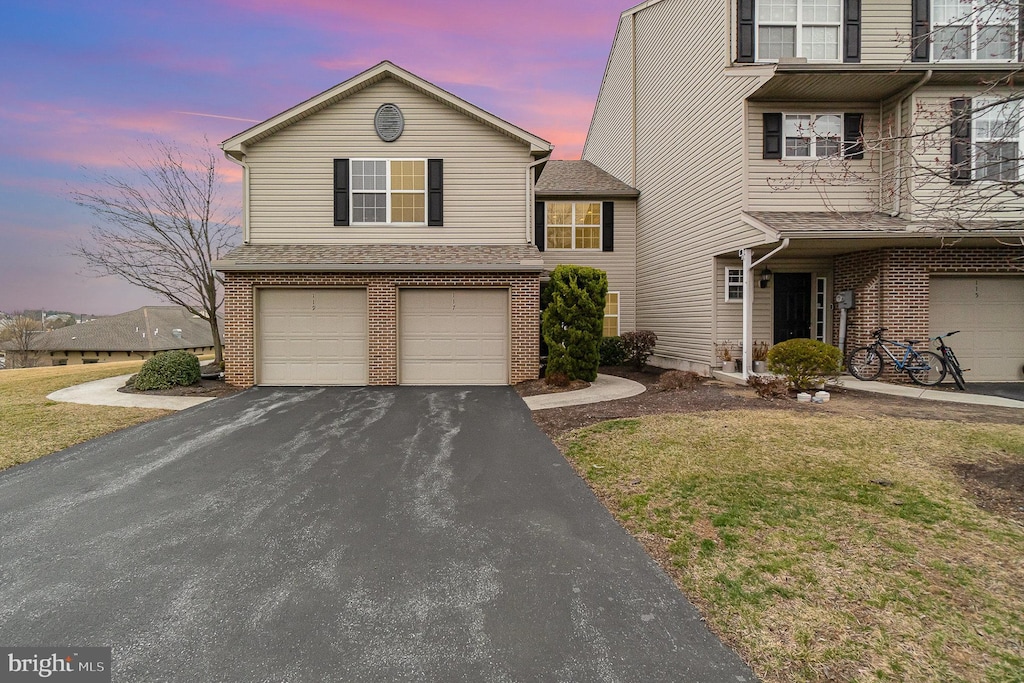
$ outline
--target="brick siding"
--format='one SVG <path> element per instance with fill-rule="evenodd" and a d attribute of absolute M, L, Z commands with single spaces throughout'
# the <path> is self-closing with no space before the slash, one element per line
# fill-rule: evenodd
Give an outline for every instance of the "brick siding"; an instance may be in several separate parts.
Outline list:
<path fill-rule="evenodd" d="M 537 378 L 539 371 L 539 273 L 405 273 L 226 272 L 225 276 L 224 333 L 225 377 L 228 383 L 242 388 L 255 384 L 254 302 L 256 289 L 267 287 L 366 287 L 368 299 L 369 385 L 396 385 L 398 381 L 397 305 L 399 288 L 408 287 L 507 287 L 511 294 L 511 383 Z"/>

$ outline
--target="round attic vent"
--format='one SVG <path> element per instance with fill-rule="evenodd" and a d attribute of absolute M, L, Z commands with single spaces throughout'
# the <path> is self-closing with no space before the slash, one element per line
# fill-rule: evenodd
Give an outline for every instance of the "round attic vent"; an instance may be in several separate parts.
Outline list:
<path fill-rule="evenodd" d="M 392 142 L 398 139 L 402 134 L 404 130 L 404 117 L 400 109 L 394 104 L 387 103 L 380 106 L 377 111 L 374 118 L 375 129 L 380 139 L 386 142 Z"/>

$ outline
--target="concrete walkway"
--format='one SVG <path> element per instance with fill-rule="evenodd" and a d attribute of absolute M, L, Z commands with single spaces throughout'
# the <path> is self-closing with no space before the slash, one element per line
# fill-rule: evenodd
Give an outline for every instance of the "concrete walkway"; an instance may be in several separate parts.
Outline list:
<path fill-rule="evenodd" d="M 180 410 L 198 405 L 213 400 L 213 397 L 159 396 L 117 392 L 132 375 L 127 374 L 114 377 L 93 381 L 59 390 L 49 394 L 47 398 L 54 401 L 84 404 L 124 407 L 151 408 L 171 410 Z"/>
<path fill-rule="evenodd" d="M 589 387 L 573 391 L 525 397 L 524 401 L 531 410 L 540 410 L 552 408 L 601 402 L 625 398 L 637 395 L 645 391 L 646 387 L 639 383 L 628 379 L 610 375 L 599 374 L 594 382 Z"/>
<path fill-rule="evenodd" d="M 1024 409 L 1024 401 L 989 395 L 973 394 L 969 392 L 951 391 L 932 389 L 914 385 L 901 385 L 880 381 L 865 382 L 845 374 L 839 380 L 838 385 L 844 389 L 911 398 L 955 403 Z M 716 370 L 713 375 L 718 379 L 737 384 L 744 384 L 742 377 L 739 373 L 724 373 Z"/>

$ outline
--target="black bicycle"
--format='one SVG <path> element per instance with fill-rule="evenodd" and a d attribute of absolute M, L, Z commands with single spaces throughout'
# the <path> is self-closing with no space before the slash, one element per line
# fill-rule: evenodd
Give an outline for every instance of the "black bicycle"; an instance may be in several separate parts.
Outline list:
<path fill-rule="evenodd" d="M 903 343 L 883 338 L 882 334 L 888 328 L 882 328 L 870 333 L 875 340 L 871 345 L 858 348 L 851 352 L 847 358 L 847 368 L 855 378 L 866 381 L 874 380 L 883 372 L 887 357 L 897 371 L 906 372 L 913 382 L 924 386 L 933 386 L 939 384 L 946 375 L 946 368 L 942 357 L 931 351 L 918 351 L 912 347 L 921 342 L 917 340 L 909 340 Z M 902 348 L 904 351 L 902 359 L 896 357 L 885 344 Z"/>
<path fill-rule="evenodd" d="M 963 372 L 952 348 L 945 344 L 944 337 L 949 337 L 958 333 L 959 330 L 939 335 L 929 340 L 939 342 L 939 351 L 944 362 L 947 370 L 952 376 L 957 387 L 961 390 L 965 390 L 966 384 L 963 376 Z"/>

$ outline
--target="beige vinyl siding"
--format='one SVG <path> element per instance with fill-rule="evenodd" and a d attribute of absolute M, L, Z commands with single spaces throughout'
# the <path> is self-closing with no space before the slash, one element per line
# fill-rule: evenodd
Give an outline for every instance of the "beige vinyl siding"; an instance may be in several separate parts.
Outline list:
<path fill-rule="evenodd" d="M 898 119 L 902 113 L 897 102 L 882 110 L 880 125 L 878 129 L 878 142 L 874 144 L 884 147 L 884 153 L 879 153 L 879 181 L 878 194 L 880 198 L 879 209 L 885 211 L 893 210 L 896 190 L 897 176 L 896 154 L 897 146 L 895 142 L 895 137 L 900 129 Z"/>
<path fill-rule="evenodd" d="M 742 301 L 725 301 L 725 268 L 742 268 L 742 263 L 737 259 L 719 258 L 717 262 L 717 274 L 715 282 L 716 330 L 715 343 L 732 342 L 738 347 L 742 340 Z M 759 285 L 759 275 L 764 265 L 755 268 L 753 276 L 753 300 L 752 335 L 753 341 L 766 341 L 773 345 L 774 327 L 774 314 L 773 283 L 763 290 Z M 826 278 L 827 294 L 831 294 L 833 269 L 831 258 L 815 259 L 773 259 L 767 264 L 773 273 L 812 273 L 812 334 L 814 326 L 815 307 L 813 298 L 818 278 Z M 826 336 L 831 335 L 831 297 L 827 297 L 826 326 Z"/>
<path fill-rule="evenodd" d="M 636 330 L 636 238 L 635 201 L 631 199 L 615 199 L 614 228 L 615 236 L 614 251 L 609 252 L 586 250 L 547 250 L 542 253 L 545 267 L 549 270 L 560 264 L 576 264 L 602 269 L 608 274 L 608 291 L 618 291 L 620 295 L 620 332 Z M 544 201 L 588 201 L 575 197 L 562 200 L 555 198 L 545 198 Z"/>
<path fill-rule="evenodd" d="M 596 104 L 590 128 L 581 158 L 588 160 L 622 181 L 632 185 L 633 92 L 632 87 L 632 20 L 628 17 L 621 20 L 612 46 L 601 90 L 601 96 Z"/>
<path fill-rule="evenodd" d="M 452 244 L 519 243 L 526 242 L 526 166 L 532 161 L 528 147 L 393 79 L 385 79 L 280 131 L 247 149 L 251 243 L 447 243 Z M 444 227 L 333 226 L 333 160 L 337 158 L 444 158 Z M 405 132 L 396 142 L 386 143 L 377 138 L 373 125 L 374 113 L 383 102 L 397 104 L 405 117 Z"/>
<path fill-rule="evenodd" d="M 863 160 L 785 160 L 763 159 L 763 114 L 767 112 L 781 112 L 793 114 L 864 113 L 864 129 L 869 137 L 876 137 L 879 126 L 878 103 L 846 103 L 823 106 L 819 103 L 750 103 L 747 122 L 748 166 L 748 207 L 756 211 L 826 211 L 871 211 L 876 209 L 878 193 L 878 150 L 867 150 Z"/>
<path fill-rule="evenodd" d="M 638 172 L 636 186 L 639 190 L 637 234 L 637 328 L 654 330 L 659 336 L 655 361 L 661 364 L 688 363 L 706 367 L 713 361 L 713 303 L 716 254 L 762 242 L 764 236 L 739 220 L 744 196 L 744 147 L 743 143 L 744 99 L 761 82 L 757 76 L 726 76 L 729 4 L 714 0 L 666 0 L 639 11 L 637 18 L 638 103 Z"/>
<path fill-rule="evenodd" d="M 1005 219 L 1008 211 L 1024 211 L 1024 200 L 1002 191 L 996 183 L 975 182 L 965 185 L 954 185 L 949 182 L 950 141 L 951 99 L 978 96 L 978 91 L 934 87 L 923 88 L 915 94 L 912 107 L 908 108 L 908 125 L 913 126 L 916 135 L 912 143 L 913 161 L 909 170 L 912 205 L 908 207 L 914 219 L 968 221 L 996 218 Z M 984 93 L 984 97 L 1002 97 L 1010 93 L 992 90 Z"/>
<path fill-rule="evenodd" d="M 861 63 L 900 63 L 909 62 L 910 53 L 911 13 L 911 4 L 909 0 L 902 2 L 895 2 L 891 0 L 863 0 L 861 12 L 862 24 L 862 40 Z"/>

